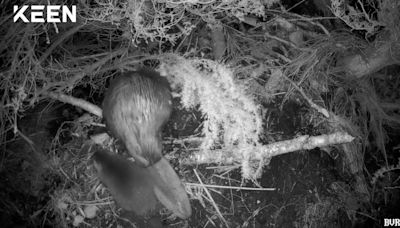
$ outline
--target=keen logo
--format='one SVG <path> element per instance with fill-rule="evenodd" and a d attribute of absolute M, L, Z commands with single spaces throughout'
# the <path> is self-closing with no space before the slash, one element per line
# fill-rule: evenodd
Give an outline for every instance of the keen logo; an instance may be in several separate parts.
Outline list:
<path fill-rule="evenodd" d="M 45 23 L 43 22 L 56 23 L 67 22 L 68 20 L 72 22 L 76 22 L 76 7 L 77 6 L 73 5 L 70 10 L 67 6 L 55 5 L 24 5 L 20 7 L 14 4 L 14 14 L 13 21 L 16 22 L 19 20 L 21 20 L 26 23 Z M 24 13 L 30 14 L 30 18 Z"/>

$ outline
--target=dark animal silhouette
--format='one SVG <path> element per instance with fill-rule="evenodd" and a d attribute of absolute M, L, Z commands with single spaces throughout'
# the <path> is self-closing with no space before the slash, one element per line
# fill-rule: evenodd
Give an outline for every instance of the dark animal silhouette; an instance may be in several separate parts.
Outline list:
<path fill-rule="evenodd" d="M 153 189 L 155 185 L 153 182 L 154 180 L 151 173 L 148 168 L 141 167 L 134 162 L 130 161 L 119 155 L 113 154 L 103 149 L 99 149 L 93 154 L 94 165 L 98 173 L 100 179 L 108 188 L 117 204 L 122 208 L 130 212 L 134 213 L 133 217 L 140 227 L 146 227 L 159 228 L 163 227 L 160 218 L 158 210 L 159 208 L 158 201 Z"/>

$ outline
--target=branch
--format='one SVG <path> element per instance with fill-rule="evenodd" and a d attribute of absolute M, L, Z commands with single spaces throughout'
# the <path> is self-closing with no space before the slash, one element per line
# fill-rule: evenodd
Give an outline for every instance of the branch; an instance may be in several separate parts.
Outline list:
<path fill-rule="evenodd" d="M 38 62 L 39 62 L 40 65 L 53 51 L 53 50 L 66 40 L 69 37 L 75 33 L 85 25 L 86 24 L 83 24 L 76 26 L 72 28 L 66 32 L 55 41 L 46 51 L 40 58 Z"/>
<path fill-rule="evenodd" d="M 251 156 L 250 160 L 257 160 L 257 158 L 270 158 L 274 156 L 301 150 L 309 150 L 313 149 L 317 147 L 323 147 L 331 145 L 338 144 L 348 143 L 354 140 L 354 137 L 344 132 L 338 132 L 326 135 L 312 136 L 305 135 L 294 139 L 277 142 L 263 146 L 260 154 L 254 153 Z M 189 164 L 214 163 L 232 164 L 236 162 L 240 162 L 244 159 L 240 153 L 234 153 L 233 151 L 221 150 L 208 150 L 189 155 L 190 156 L 182 160 L 182 164 Z"/>
<path fill-rule="evenodd" d="M 47 92 L 46 95 L 51 98 L 65 103 L 70 104 L 77 107 L 81 108 L 101 118 L 102 118 L 102 109 L 96 105 L 93 104 L 87 101 L 70 96 L 64 94 L 52 92 Z"/>

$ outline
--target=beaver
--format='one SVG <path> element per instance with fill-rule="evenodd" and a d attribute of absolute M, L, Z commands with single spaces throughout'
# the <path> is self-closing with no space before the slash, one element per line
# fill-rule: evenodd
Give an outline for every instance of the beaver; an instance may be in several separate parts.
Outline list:
<path fill-rule="evenodd" d="M 169 119 L 172 109 L 170 86 L 166 78 L 161 76 L 156 71 L 146 68 L 141 68 L 134 72 L 127 72 L 111 81 L 109 88 L 107 89 L 103 103 L 103 116 L 107 127 L 113 136 L 121 140 L 130 154 L 140 166 L 146 167 L 155 163 L 161 159 L 162 155 L 162 148 L 161 133 L 164 126 Z"/>
<path fill-rule="evenodd" d="M 179 217 L 183 219 L 188 219 L 191 215 L 191 209 L 189 200 L 184 187 L 178 176 L 167 160 L 162 155 L 162 130 L 171 115 L 172 109 L 172 99 L 170 86 L 166 78 L 160 76 L 156 71 L 146 68 L 142 68 L 137 71 L 125 73 L 111 81 L 103 102 L 103 115 L 107 127 L 113 136 L 117 138 L 124 144 L 127 151 L 135 160 L 133 169 L 129 168 L 109 167 L 108 172 L 114 174 L 109 178 L 111 183 L 124 183 L 117 181 L 125 175 L 136 180 L 131 182 L 145 187 L 125 186 L 128 190 L 127 194 L 136 194 L 130 191 L 135 187 L 139 191 L 147 189 L 152 190 L 147 193 L 137 193 L 144 199 L 148 198 L 148 202 L 137 200 L 138 195 L 132 196 L 132 200 L 140 204 L 153 205 L 154 193 L 156 198 L 166 207 Z M 114 194 L 118 195 L 120 191 L 124 190 L 124 186 L 116 186 Z M 134 174 L 124 174 L 124 172 L 138 172 Z M 142 210 L 148 210 L 146 205 Z M 129 205 L 129 199 L 125 202 Z M 116 181 L 111 180 L 116 177 Z"/>

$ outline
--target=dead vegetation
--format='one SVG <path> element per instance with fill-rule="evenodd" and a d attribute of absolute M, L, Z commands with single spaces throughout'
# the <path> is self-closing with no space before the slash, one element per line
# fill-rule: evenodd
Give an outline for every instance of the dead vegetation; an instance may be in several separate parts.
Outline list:
<path fill-rule="evenodd" d="M 109 78 L 123 71 L 134 70 L 139 63 L 154 66 L 169 79 L 173 87 L 175 110 L 164 137 L 165 155 L 185 181 L 195 212 L 191 221 L 181 221 L 165 210 L 161 212 L 166 223 L 173 227 L 334 227 L 368 223 L 380 226 L 382 218 L 394 217 L 398 202 L 399 138 L 399 70 L 400 54 L 399 47 L 400 3 L 388 0 L 358 0 L 352 1 L 332 0 L 330 5 L 306 1 L 294 4 L 289 1 L 256 1 L 240 0 L 218 1 L 161 1 L 157 0 L 129 1 L 78 1 L 78 22 L 26 24 L 12 21 L 14 1 L 0 1 L 0 89 L 1 93 L 0 124 L 1 160 L 0 174 L 3 180 L 0 186 L 2 221 L 8 220 L 6 227 L 21 224 L 37 227 L 67 227 L 71 226 L 100 227 L 133 224 L 113 202 L 111 195 L 99 182 L 84 144 L 101 126 L 101 99 Z M 44 4 L 61 4 L 61 1 L 34 1 Z M 49 126 L 56 126 L 56 132 L 49 131 Z"/>

